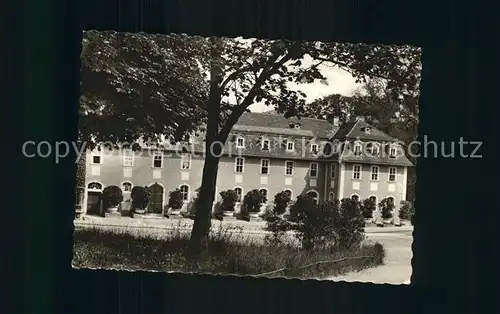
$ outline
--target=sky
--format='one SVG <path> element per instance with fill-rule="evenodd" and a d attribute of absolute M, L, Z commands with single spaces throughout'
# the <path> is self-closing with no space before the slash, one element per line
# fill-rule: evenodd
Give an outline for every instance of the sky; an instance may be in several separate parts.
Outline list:
<path fill-rule="evenodd" d="M 297 89 L 302 91 L 307 95 L 306 102 L 309 103 L 319 98 L 332 94 L 340 94 L 346 96 L 351 95 L 357 88 L 361 87 L 361 84 L 356 83 L 354 78 L 348 72 L 337 67 L 327 66 L 320 66 L 321 72 L 326 78 L 327 85 L 319 81 L 309 84 L 289 84 L 291 89 Z M 274 109 L 262 103 L 257 103 L 250 106 L 249 109 L 253 112 L 262 112 Z M 311 64 L 312 60 L 310 57 L 304 57 L 303 62 L 304 66 Z"/>

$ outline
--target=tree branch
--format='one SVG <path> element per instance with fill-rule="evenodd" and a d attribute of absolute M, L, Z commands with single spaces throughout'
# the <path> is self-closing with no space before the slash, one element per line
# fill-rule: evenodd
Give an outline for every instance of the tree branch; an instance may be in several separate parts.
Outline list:
<path fill-rule="evenodd" d="M 250 67 L 244 67 L 235 71 L 228 76 L 221 84 L 220 89 L 223 90 L 227 85 L 230 81 L 234 80 L 241 74 L 248 70 L 252 70 L 251 69 Z"/>
<path fill-rule="evenodd" d="M 359 256 L 357 257 L 345 257 L 340 259 L 334 260 L 324 261 L 320 261 L 308 264 L 299 267 L 297 268 L 301 269 L 321 264 L 326 264 L 342 262 L 342 261 L 349 260 L 363 259 L 370 258 L 374 258 L 377 256 Z M 288 268 L 282 268 L 274 271 L 263 273 L 256 275 L 257 276 L 264 276 L 292 269 L 291 267 L 286 267 Z"/>

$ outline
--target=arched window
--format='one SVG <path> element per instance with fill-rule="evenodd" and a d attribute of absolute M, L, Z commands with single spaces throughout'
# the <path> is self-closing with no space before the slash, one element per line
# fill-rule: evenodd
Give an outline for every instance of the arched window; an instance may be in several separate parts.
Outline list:
<path fill-rule="evenodd" d="M 265 199 L 265 200 L 264 204 L 268 202 L 268 193 L 267 189 L 263 188 L 259 190 L 259 192 Z"/>
<path fill-rule="evenodd" d="M 332 202 L 333 202 L 335 197 L 334 192 L 330 192 L 329 195 L 328 200 Z"/>
<path fill-rule="evenodd" d="M 182 200 L 187 202 L 189 199 L 189 186 L 187 185 L 182 185 L 179 187 L 181 194 L 181 196 Z"/>
<path fill-rule="evenodd" d="M 319 201 L 319 193 L 317 191 L 313 190 L 306 192 L 306 196 L 311 197 L 317 204 Z"/>
<path fill-rule="evenodd" d="M 236 191 L 237 197 L 237 202 L 241 202 L 242 198 L 243 191 L 242 190 L 240 187 L 235 187 L 237 188 L 234 188 L 235 193 Z"/>
<path fill-rule="evenodd" d="M 122 191 L 125 192 L 131 192 L 132 190 L 132 184 L 129 182 L 124 182 L 122 185 Z"/>
<path fill-rule="evenodd" d="M 102 185 L 100 183 L 96 182 L 90 182 L 88 185 L 88 189 L 93 190 L 102 190 Z"/>
<path fill-rule="evenodd" d="M 359 195 L 355 194 L 354 193 L 351 197 L 351 199 L 357 202 L 359 201 Z"/>
<path fill-rule="evenodd" d="M 375 196 L 370 196 L 369 199 L 373 204 L 377 205 L 377 197 Z"/>

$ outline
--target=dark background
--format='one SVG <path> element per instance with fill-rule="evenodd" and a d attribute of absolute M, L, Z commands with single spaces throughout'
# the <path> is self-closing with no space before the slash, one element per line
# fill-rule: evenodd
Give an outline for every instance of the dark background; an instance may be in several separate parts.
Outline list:
<path fill-rule="evenodd" d="M 492 20 L 485 14 L 494 10 L 482 4 L 478 10 L 458 1 L 353 1 L 257 0 L 107 1 L 103 0 L 75 1 L 31 1 L 21 2 L 4 21 L 7 31 L 4 41 L 5 63 L 3 75 L 7 109 L 15 112 L 5 114 L 7 130 L 3 135 L 13 146 L 8 148 L 4 194 L 9 201 L 4 207 L 3 230 L 14 231 L 14 236 L 4 236 L 3 260 L 14 260 L 6 269 L 10 276 L 4 282 L 8 287 L 2 313 L 144 313 L 241 313 L 245 312 L 268 313 L 451 313 L 492 311 L 484 301 L 494 300 L 493 270 L 488 267 L 498 261 L 492 250 L 495 246 L 496 203 L 494 165 L 485 166 L 487 143 L 495 143 L 492 107 L 496 99 L 490 95 L 497 89 L 493 69 L 496 58 Z M 133 32 L 142 31 L 160 33 L 177 32 L 206 36 L 233 36 L 416 45 L 423 48 L 419 133 L 435 141 L 486 141 L 480 152 L 485 159 L 419 159 L 417 171 L 417 206 L 419 210 L 414 234 L 412 286 L 399 286 L 213 276 L 89 270 L 71 270 L 74 191 L 76 166 L 73 155 L 56 165 L 53 159 L 22 159 L 20 147 L 23 141 L 75 141 L 77 133 L 80 41 L 82 29 L 110 29 Z M 11 20 L 22 21 L 18 25 L 11 24 Z"/>

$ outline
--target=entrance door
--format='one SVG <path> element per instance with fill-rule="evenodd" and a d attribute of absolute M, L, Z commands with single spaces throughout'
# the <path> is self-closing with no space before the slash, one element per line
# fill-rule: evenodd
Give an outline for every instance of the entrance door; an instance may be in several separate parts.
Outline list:
<path fill-rule="evenodd" d="M 87 214 L 92 215 L 100 215 L 101 212 L 100 203 L 102 193 L 100 192 L 90 191 L 88 192 L 87 203 Z"/>
<path fill-rule="evenodd" d="M 147 212 L 151 213 L 157 213 L 161 214 L 162 213 L 163 205 L 163 187 L 156 183 L 150 187 L 151 197 L 150 203 L 149 203 Z"/>

